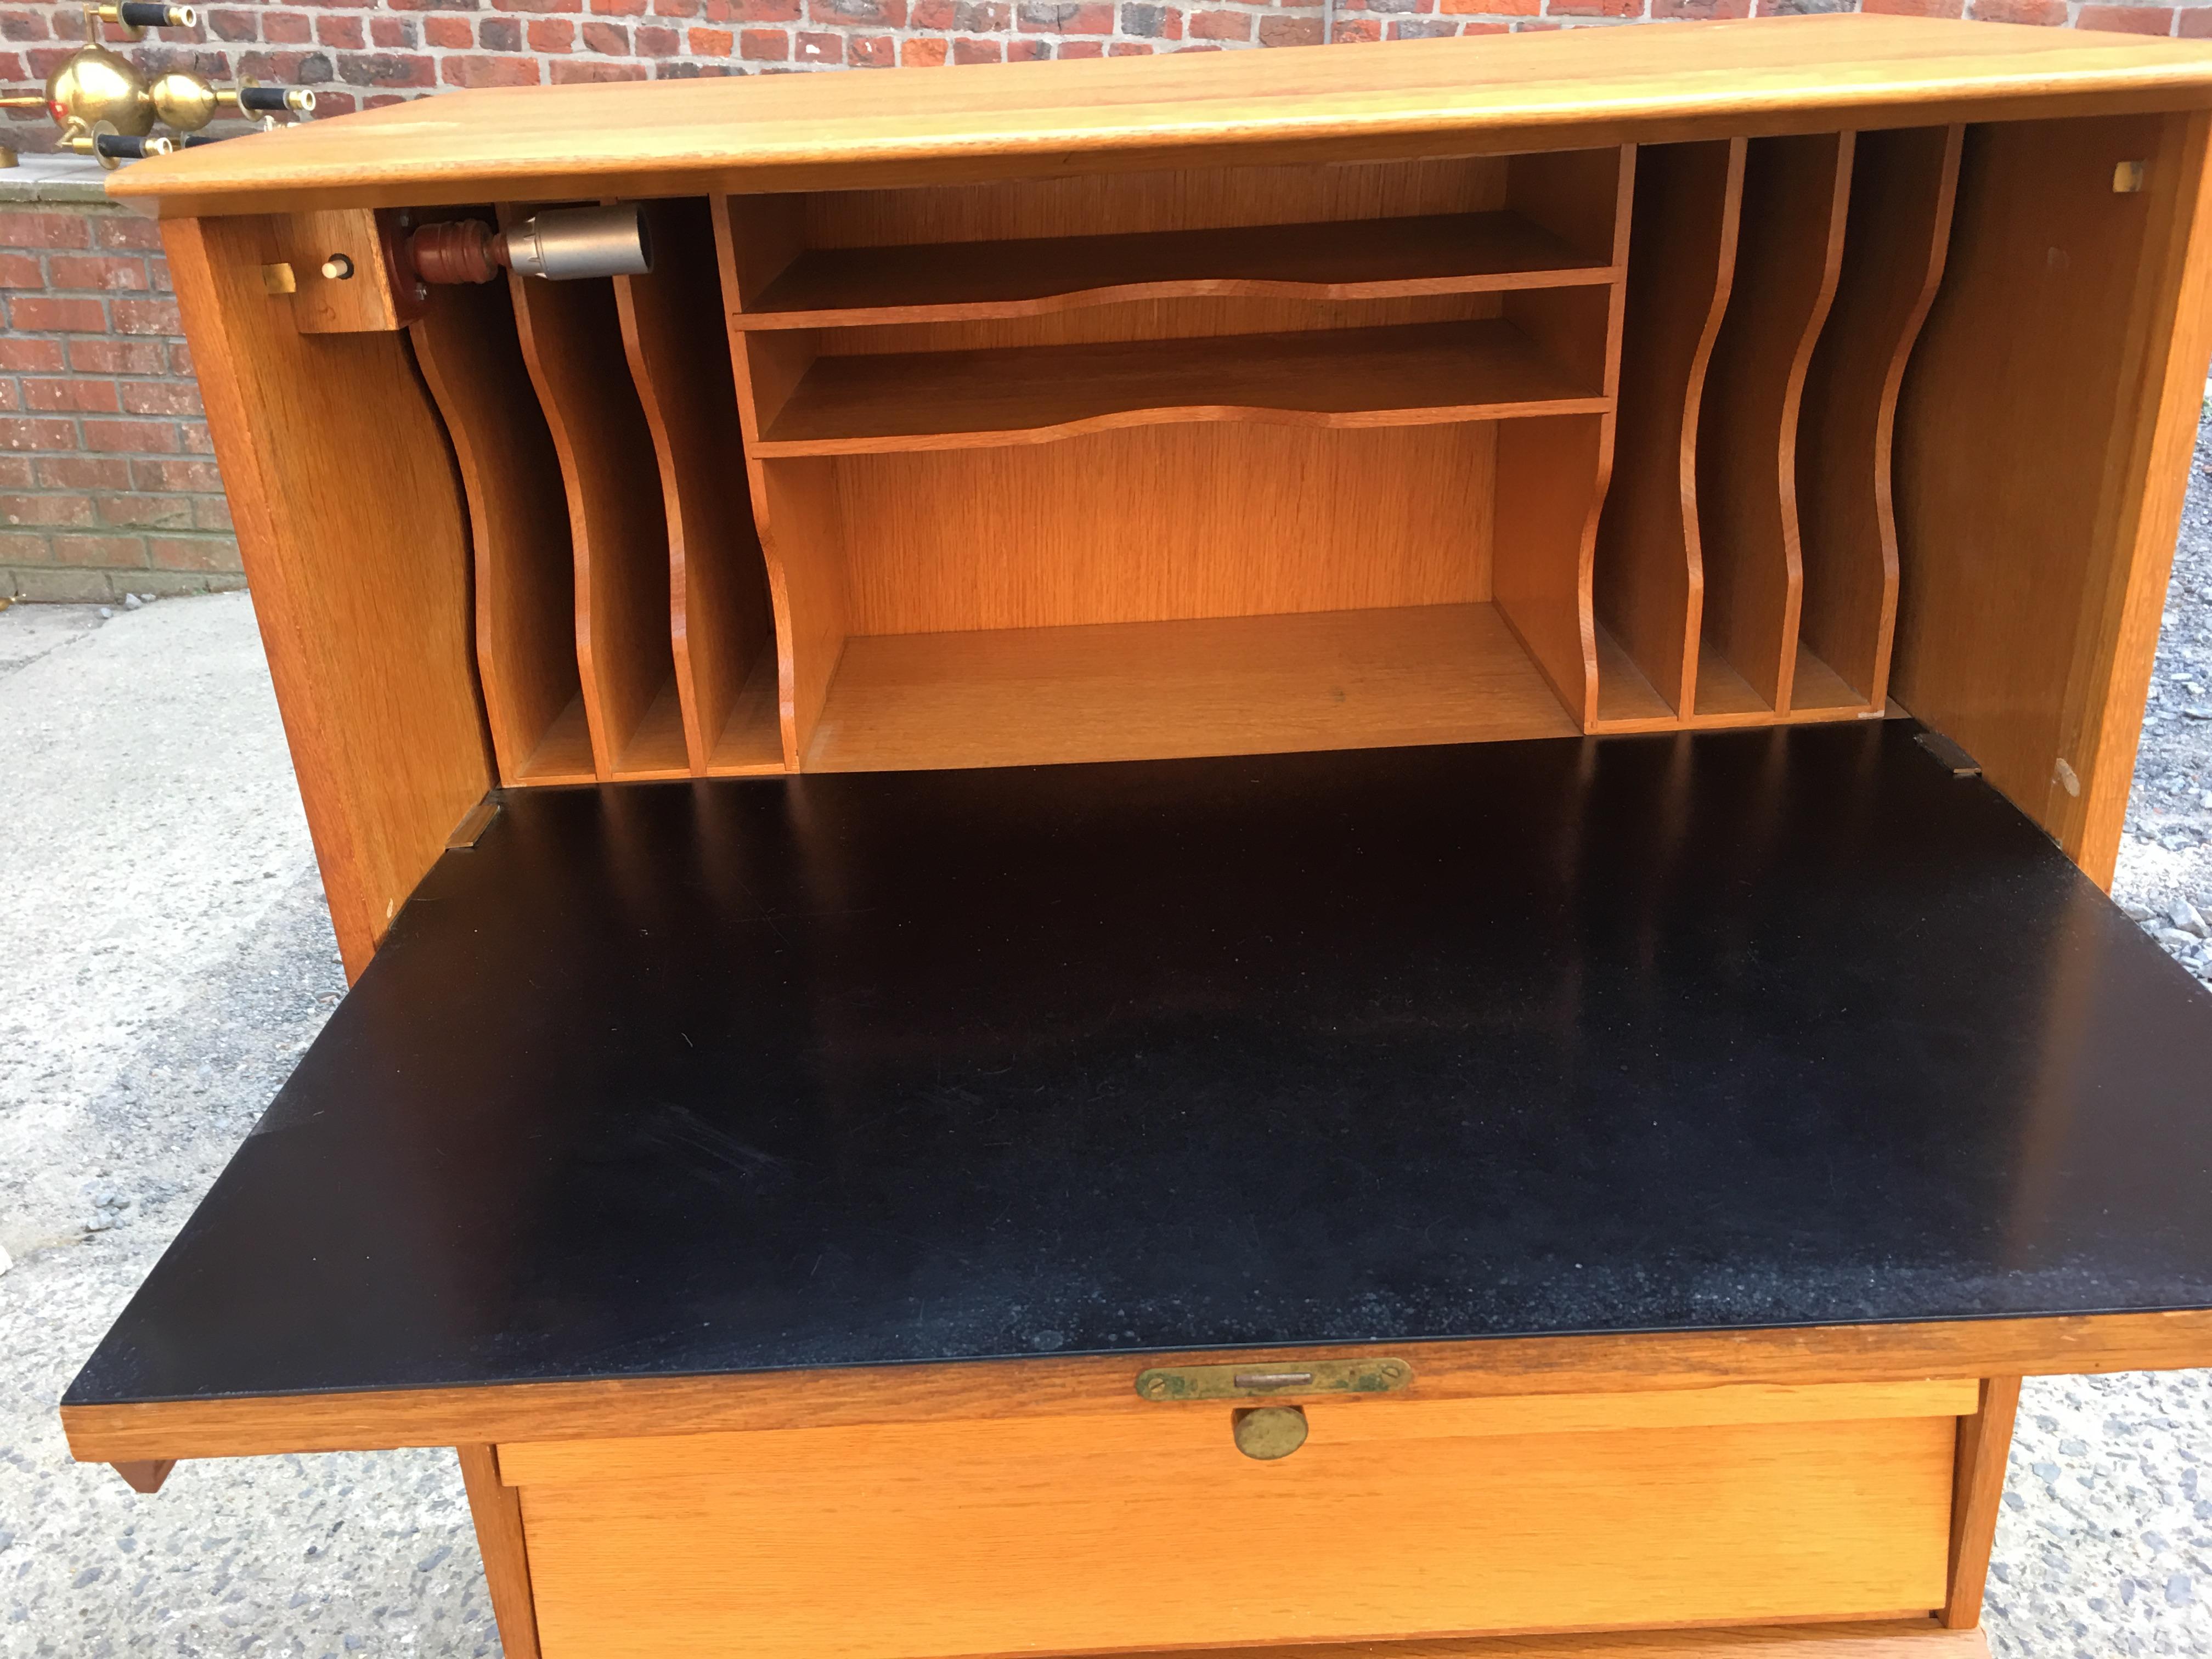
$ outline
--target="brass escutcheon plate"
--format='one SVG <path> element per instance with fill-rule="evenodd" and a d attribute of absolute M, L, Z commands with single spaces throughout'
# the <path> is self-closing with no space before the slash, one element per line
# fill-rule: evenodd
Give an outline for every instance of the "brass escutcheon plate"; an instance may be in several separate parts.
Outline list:
<path fill-rule="evenodd" d="M 1136 1391 L 1142 1399 L 1163 1402 L 1334 1394 L 1376 1395 L 1401 1389 L 1413 1381 L 1413 1367 L 1404 1359 L 1388 1357 L 1352 1360 L 1285 1361 L 1255 1364 L 1160 1367 L 1146 1370 L 1136 1378 Z"/>

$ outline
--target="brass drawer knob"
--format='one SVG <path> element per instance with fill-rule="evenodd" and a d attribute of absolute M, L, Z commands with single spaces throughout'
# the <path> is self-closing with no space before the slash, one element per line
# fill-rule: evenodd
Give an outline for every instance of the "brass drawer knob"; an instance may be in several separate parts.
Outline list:
<path fill-rule="evenodd" d="M 1263 1461 L 1284 1458 L 1297 1449 L 1308 1437 L 1308 1425 L 1304 1409 L 1292 1406 L 1271 1406 L 1239 1410 L 1233 1413 L 1232 1434 L 1237 1448 L 1247 1456 Z"/>

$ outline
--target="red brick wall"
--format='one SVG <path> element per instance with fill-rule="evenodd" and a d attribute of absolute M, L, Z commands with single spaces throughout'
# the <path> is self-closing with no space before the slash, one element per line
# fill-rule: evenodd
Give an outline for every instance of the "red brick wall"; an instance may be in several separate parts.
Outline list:
<path fill-rule="evenodd" d="M 0 289 L 5 291 L 7 330 L 0 335 L 0 592 L 36 599 L 111 600 L 129 593 L 173 593 L 237 584 L 237 549 L 153 222 L 105 205 L 0 205 Z"/>
<path fill-rule="evenodd" d="M 188 64 L 221 80 L 240 76 L 317 88 L 325 114 L 452 88 L 914 64 L 933 65 L 1311 44 L 1322 38 L 1322 5 L 1222 0 L 283 0 L 262 5 L 212 0 L 195 31 L 161 31 L 130 52 L 145 68 Z M 151 224 L 99 206 L 0 209 L 0 279 L 8 312 L 0 339 L 0 591 L 40 598 L 100 599 L 236 583 L 237 551 Z M 1338 0 L 1335 37 L 1340 43 L 1696 17 L 1856 9 L 1854 0 Z M 2212 0 L 2169 6 L 2101 3 L 2097 0 L 1864 0 L 1865 9 L 2166 34 L 2212 36 Z M 0 78 L 12 92 L 33 88 L 82 38 L 76 8 L 0 3 Z M 14 142 L 26 150 L 45 148 L 52 131 L 38 112 L 12 112 Z"/>

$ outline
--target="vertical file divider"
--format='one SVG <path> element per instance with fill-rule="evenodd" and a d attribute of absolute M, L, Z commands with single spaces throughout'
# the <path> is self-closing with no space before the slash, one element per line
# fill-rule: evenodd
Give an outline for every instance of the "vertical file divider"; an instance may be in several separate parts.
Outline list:
<path fill-rule="evenodd" d="M 1609 414 L 1501 421 L 1497 441 L 1492 592 L 1498 608 L 1578 726 L 1588 731 L 1595 722 L 1601 690 L 1592 593 L 1595 546 L 1613 456 L 1615 416 Z M 1585 252 L 1608 257 L 1612 280 L 1602 289 L 1522 291 L 1505 296 L 1504 313 L 1574 373 L 1595 375 L 1607 398 L 1617 397 L 1621 364 L 1624 283 L 1637 162 L 1635 145 L 1515 158 L 1509 176 L 1508 204 Z"/>
<path fill-rule="evenodd" d="M 415 353 L 452 445 L 469 509 L 474 565 L 474 631 L 479 682 L 501 781 L 510 785 L 591 781 L 594 770 L 574 647 L 574 567 L 560 465 L 524 362 L 512 301 L 505 284 L 449 287 L 410 331 Z"/>
<path fill-rule="evenodd" d="M 1784 716 L 1791 708 L 1802 590 L 1796 491 L 1797 423 L 1805 377 L 1835 289 L 1844 245 L 1855 135 L 1844 133 L 1753 139 L 1746 160 L 1735 282 L 1709 368 L 1697 438 L 1696 498 L 1705 582 L 1703 635 L 1693 714 L 1698 719 Z"/>
<path fill-rule="evenodd" d="M 1800 422 L 1797 471 L 1803 576 L 1798 702 L 1808 705 L 1807 672 L 1819 672 L 1837 705 L 1879 709 L 1886 700 L 1899 589 L 1899 552 L 1893 501 L 1891 452 L 1894 416 L 1905 364 L 1940 284 L 1948 249 L 1964 129 L 1954 126 L 1867 132 L 1858 137 L 1843 262 L 1835 300 L 1808 377 Z"/>
<path fill-rule="evenodd" d="M 1696 498 L 1696 441 L 1707 368 L 1727 308 L 1734 275 L 1747 143 L 1740 139 L 1644 148 L 1639 153 L 1627 269 L 1614 464 L 1596 546 L 1594 597 L 1601 656 L 1600 723 L 1668 724 L 1693 709 L 1704 590 Z"/>
<path fill-rule="evenodd" d="M 783 763 L 775 696 L 775 666 L 766 573 L 742 466 L 741 434 L 731 361 L 714 332 L 701 338 L 701 321 L 719 316 L 720 299 L 712 227 L 705 201 L 690 198 L 654 204 L 649 221 L 656 261 L 652 273 L 614 281 L 623 342 L 659 465 L 668 533 L 670 628 L 687 757 L 693 774 L 781 771 Z"/>
<path fill-rule="evenodd" d="M 785 766 L 800 770 L 848 631 L 844 547 L 836 459 L 822 458 L 759 459 L 753 448 L 812 360 L 817 344 L 813 330 L 751 331 L 727 329 L 741 432 L 748 450 L 746 472 L 767 574 L 776 654 L 778 724 Z M 797 198 L 712 198 L 711 202 L 726 322 L 795 255 L 800 245 L 801 204 Z"/>
<path fill-rule="evenodd" d="M 682 776 L 689 772 L 670 633 L 668 544 L 652 441 L 626 361 L 611 279 L 554 282 L 509 273 L 522 347 L 562 467 L 575 560 L 575 642 L 595 769 L 600 779 Z"/>

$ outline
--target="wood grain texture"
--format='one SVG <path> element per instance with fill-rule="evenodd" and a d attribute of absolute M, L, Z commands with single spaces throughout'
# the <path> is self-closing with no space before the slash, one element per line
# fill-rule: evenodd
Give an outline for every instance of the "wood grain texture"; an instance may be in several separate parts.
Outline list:
<path fill-rule="evenodd" d="M 637 483 L 659 477 L 652 439 L 626 360 L 617 304 L 609 279 L 554 283 L 509 274 L 523 351 L 562 466 L 575 564 L 574 631 L 596 773 L 600 779 L 683 775 L 689 770 L 675 678 L 670 623 L 669 543 L 660 494 Z"/>
<path fill-rule="evenodd" d="M 309 211 L 277 221 L 277 257 L 291 265 L 296 288 L 288 301 L 295 326 L 303 333 L 392 331 L 401 328 L 402 306 L 392 287 L 393 276 L 382 254 L 376 213 L 365 208 Z M 343 258 L 352 266 L 349 276 L 325 277 L 322 267 L 336 255 Z"/>
<path fill-rule="evenodd" d="M 728 454 L 729 437 L 740 430 L 732 361 L 711 332 L 702 343 L 698 325 L 720 309 L 721 293 L 708 204 L 695 200 L 655 204 L 651 216 L 655 271 L 613 281 L 623 341 L 659 467 L 668 541 L 669 623 L 686 754 L 694 775 L 783 769 L 775 707 L 742 695 L 757 665 L 774 651 L 766 574 L 741 458 Z"/>
<path fill-rule="evenodd" d="M 1492 606 L 1461 605 L 1267 617 L 850 638 L 805 757 L 806 770 L 904 769 L 1250 753 L 1567 735 L 1577 729 Z"/>
<path fill-rule="evenodd" d="M 178 1460 L 163 1459 L 118 1462 L 112 1465 L 118 1474 L 133 1491 L 142 1495 L 151 1495 L 160 1491 Z"/>
<path fill-rule="evenodd" d="M 726 332 L 753 520 L 766 572 L 774 646 L 774 702 L 781 757 L 787 770 L 797 770 L 848 631 L 842 515 L 836 493 L 835 464 L 820 459 L 765 463 L 760 458 L 760 434 L 787 399 L 814 353 L 815 331 L 752 334 L 731 327 Z M 797 252 L 799 212 L 795 198 L 781 206 L 718 195 L 708 201 L 726 322 Z"/>
<path fill-rule="evenodd" d="M 1879 1614 L 1940 1601 L 1944 1589 L 1954 1419 L 1948 1416 L 1468 1437 L 1443 1432 L 1364 1437 L 1359 1424 L 1399 1414 L 1388 1406 L 1310 1404 L 1305 1445 L 1276 1462 L 1248 1459 L 1231 1442 L 1231 1409 L 1220 1404 L 1113 1425 L 1044 1419 L 793 1431 L 741 1436 L 501 1447 L 502 1468 L 520 1486 L 546 1659 L 639 1659 L 741 1645 L 751 1655 L 896 1659 L 1408 1636 Z"/>
<path fill-rule="evenodd" d="M 1746 1626 L 1462 1638 L 1436 1638 L 1203 1650 L 1206 1659 L 1990 1659 L 1988 1645 L 1978 1631 L 1946 1631 L 1919 1617 L 1874 1622 L 1844 1621 L 1782 1626 Z M 1197 1650 L 1146 1655 L 1145 1659 L 1200 1659 Z"/>
<path fill-rule="evenodd" d="M 1741 140 L 1640 149 L 1626 289 L 1614 462 L 1595 548 L 1595 612 L 1668 712 L 1686 714 L 1692 708 L 1704 589 L 1696 503 L 1696 438 L 1707 367 L 1733 285 L 1746 145 Z M 1613 701 L 1601 670 L 1599 719 L 1650 715 L 1629 694 Z"/>
<path fill-rule="evenodd" d="M 1886 698 L 1898 593 L 1898 547 L 1892 490 L 1894 411 L 1908 357 L 1941 282 L 1948 243 L 1964 128 L 1953 126 L 1863 134 L 1855 146 L 1849 215 L 1837 293 L 1808 374 L 1796 451 L 1802 579 L 1801 639 L 1866 707 L 1879 707 Z"/>
<path fill-rule="evenodd" d="M 1842 253 L 1854 139 L 1847 133 L 1754 142 L 1747 155 L 1735 280 L 1729 308 L 1713 349 L 1697 439 L 1697 498 L 1705 586 L 1703 633 L 1771 710 L 1788 712 L 1799 626 L 1801 572 L 1796 501 L 1796 428 L 1805 376 L 1833 295 Z"/>
<path fill-rule="evenodd" d="M 764 431 L 758 452 L 765 458 L 945 448 L 1040 441 L 1116 428 L 1182 422 L 1248 421 L 1338 428 L 1437 423 L 1606 408 L 1603 390 L 1546 353 L 1521 329 L 1497 319 L 1466 323 L 953 352 L 819 357 Z"/>
<path fill-rule="evenodd" d="M 1978 1631 L 1945 1631 L 1921 1616 L 1875 1622 L 1843 1621 L 1830 1623 L 1462 1638 L 1437 1638 L 1204 1650 L 1208 1659 L 1990 1659 L 1986 1643 Z M 1199 1659 L 1195 1651 L 1147 1655 L 1145 1659 Z"/>
<path fill-rule="evenodd" d="M 2014 1376 L 1987 1378 L 1980 1384 L 1977 1411 L 1961 1417 L 1958 1425 L 1948 1588 L 1940 1618 L 1948 1628 L 1972 1628 L 1979 1622 L 2022 1380 Z"/>
<path fill-rule="evenodd" d="M 799 240 L 806 247 L 829 249 L 907 247 L 915 245 L 1231 229 L 1492 212 L 1504 209 L 1510 158 L 1454 155 L 1325 167 L 1224 166 L 1218 155 L 1208 165 L 1053 178 L 1006 179 L 915 190 L 837 190 L 779 198 L 741 198 L 743 210 L 750 216 L 769 199 L 800 204 Z"/>
<path fill-rule="evenodd" d="M 1159 1409 L 1135 1395 L 1134 1376 L 1145 1364 L 1283 1363 L 1282 1350 L 857 1368 L 818 1375 L 799 1390 L 782 1374 L 617 1380 L 63 1408 L 72 1455 L 88 1462 L 698 1432 L 989 1416 L 1126 1415 Z M 1941 1376 L 2094 1373 L 2212 1365 L 2212 1311 L 1685 1334 L 1505 1340 L 1419 1345 L 1409 1400 L 1708 1389 L 1744 1382 L 1784 1384 L 1916 1381 Z M 1372 1350 L 1322 1345 L 1296 1352 L 1312 1359 L 1358 1357 Z"/>
<path fill-rule="evenodd" d="M 732 326 L 746 329 L 917 322 L 1024 315 L 1136 300 L 1217 296 L 1283 297 L 1342 301 L 1473 292 L 1608 280 L 1610 267 L 1516 214 L 1492 212 L 1375 220 L 1356 225 L 1284 224 L 1212 230 L 1158 231 L 908 246 L 814 249 L 800 254 L 748 312 L 732 314 Z"/>
<path fill-rule="evenodd" d="M 399 105 L 164 157 L 121 171 L 108 188 L 168 214 L 778 189 L 846 188 L 969 178 L 1218 165 L 1231 145 L 1243 161 L 1347 161 L 1450 149 L 1462 155 L 1689 138 L 2079 114 L 2201 104 L 2212 86 L 2212 46 L 1903 16 L 1833 15 L 1695 23 L 1658 32 L 1575 31 L 1403 42 L 1384 53 L 1252 52 L 1011 65 L 964 78 L 915 70 L 858 78 L 773 76 L 453 93 L 420 107 Z"/>
<path fill-rule="evenodd" d="M 1113 1417 L 975 1418 L 938 1422 L 502 1443 L 499 1477 L 511 1486 L 596 1481 L 655 1482 L 694 1477 L 720 1469 L 860 1460 L 871 1454 L 884 1465 L 896 1465 L 971 1446 L 985 1436 L 1001 1437 L 993 1454 L 1048 1460 L 1077 1446 L 1086 1455 L 1139 1456 L 1170 1447 L 1204 1454 L 1225 1443 L 1233 1401 L 1173 1402 Z M 1693 1390 L 1428 1400 L 1314 1395 L 1304 1398 L 1310 1446 L 1787 1424 L 1853 1422 L 1933 1418 L 1963 1420 L 1979 1411 L 1984 1385 L 1971 1378 L 1902 1382 L 1794 1386 L 1741 1384 Z"/>
<path fill-rule="evenodd" d="M 1508 422 L 1499 426 L 1492 553 L 1492 592 L 1498 611 L 1525 647 L 1578 730 L 1586 730 L 1596 719 L 1598 680 L 1592 587 L 1595 541 L 1611 461 L 1613 419 L 1608 414 L 1559 420 Z"/>
<path fill-rule="evenodd" d="M 2144 376 L 2131 406 L 2106 532 L 2118 551 L 2093 580 L 2069 678 L 2067 724 L 2061 750 L 2073 755 L 2081 789 L 2078 819 L 2059 833 L 2062 844 L 2100 885 L 2110 886 L 2117 861 L 2157 639 L 2188 481 L 2212 340 L 2212 117 L 2166 121 L 2166 164 L 2156 184 L 2155 228 L 2142 305 Z"/>
<path fill-rule="evenodd" d="M 839 459 L 833 464 L 844 522 L 870 527 L 849 549 L 850 631 L 870 635 L 1472 603 L 1488 599 L 1496 424 L 1340 430 L 1222 423 L 1126 429 L 1051 444 Z"/>
<path fill-rule="evenodd" d="M 493 782 L 492 763 L 476 696 L 467 591 L 469 547 L 463 501 L 438 422 L 401 336 L 373 333 L 301 336 L 262 288 L 259 267 L 274 258 L 273 227 L 258 218 L 173 224 L 164 239 L 203 392 L 340 950 L 350 977 L 359 975 L 398 908 L 442 850 L 447 833 Z"/>
<path fill-rule="evenodd" d="M 1901 702 L 1973 753 L 1990 781 L 2045 827 L 2100 884 L 2112 874 L 2210 338 L 2212 248 L 2206 240 L 2206 127 L 2196 116 L 1975 127 L 1966 134 L 1949 263 L 1899 396 L 1894 452 L 1901 588 L 1892 690 Z M 2145 161 L 2145 189 L 2122 195 L 2111 188 L 2115 166 Z M 2078 798 L 2056 775 L 2062 759 L 2080 783 Z"/>
<path fill-rule="evenodd" d="M 542 1659 L 520 1503 L 514 1489 L 502 1482 L 496 1449 L 483 1443 L 461 1443 L 455 1448 L 483 1563 L 487 1587 L 505 1659 Z"/>
<path fill-rule="evenodd" d="M 501 781 L 508 784 L 587 782 L 594 775 L 589 747 L 555 740 L 556 729 L 574 713 L 574 732 L 582 735 L 580 690 L 574 641 L 574 563 L 560 465 L 522 358 L 512 302 L 503 284 L 446 288 L 409 332 L 417 360 L 445 425 L 467 499 L 473 556 L 476 659 L 482 694 Z"/>

